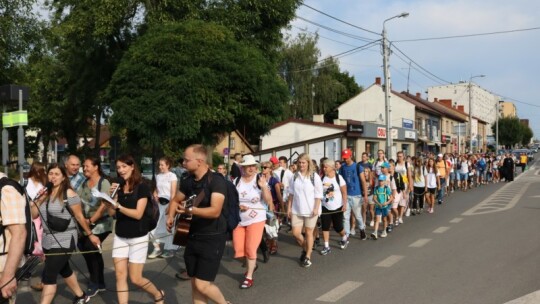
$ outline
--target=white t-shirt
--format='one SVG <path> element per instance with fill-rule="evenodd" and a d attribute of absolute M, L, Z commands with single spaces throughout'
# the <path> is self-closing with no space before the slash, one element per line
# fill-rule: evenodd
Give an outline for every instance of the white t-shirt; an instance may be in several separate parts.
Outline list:
<path fill-rule="evenodd" d="M 294 177 L 294 173 L 289 182 L 289 191 L 290 195 L 293 195 L 292 208 L 291 210 L 293 214 L 301 216 L 311 216 L 312 213 L 315 206 L 315 199 L 323 199 L 323 189 L 322 182 L 318 174 L 314 173 L 313 175 L 314 181 L 311 181 L 311 176 L 304 176 L 298 172 L 296 180 Z M 320 203 L 319 208 L 319 214 L 321 213 L 322 207 Z"/>
<path fill-rule="evenodd" d="M 427 177 L 427 187 L 433 189 L 433 188 L 437 188 L 437 178 L 438 172 L 436 176 L 433 169 L 427 169 L 428 172 Z"/>
<path fill-rule="evenodd" d="M 27 183 L 26 187 L 26 191 L 28 195 L 30 200 L 34 199 L 39 191 L 45 186 L 40 182 L 38 181 L 36 185 L 33 180 L 30 178 Z"/>
<path fill-rule="evenodd" d="M 386 176 L 386 185 L 389 186 L 392 191 L 397 190 L 397 189 L 394 177 L 390 174 L 389 174 L 387 175 Z"/>
<path fill-rule="evenodd" d="M 171 199 L 171 189 L 172 183 L 173 181 L 177 181 L 177 175 L 171 172 L 166 172 L 168 173 L 160 173 L 156 175 L 156 188 L 158 196 L 159 197 L 165 198 L 169 200 Z"/>
<path fill-rule="evenodd" d="M 324 196 L 322 200 L 322 204 L 326 209 L 331 210 L 335 210 L 343 206 L 347 202 L 343 202 L 343 197 L 341 191 L 341 187 L 346 186 L 346 182 L 343 177 L 336 173 L 336 175 L 332 178 L 326 176 L 322 179 L 323 191 Z M 327 193 L 328 189 L 333 187 L 334 190 Z M 337 178 L 339 178 L 339 183 L 337 182 Z"/>
<path fill-rule="evenodd" d="M 279 182 L 283 184 L 283 201 L 286 202 L 288 197 L 289 189 L 289 183 L 293 175 L 293 174 L 289 169 L 285 169 L 281 167 L 280 167 L 273 171 L 273 172 Z M 284 169 L 285 170 L 283 174 L 283 182 L 281 179 L 281 173 Z"/>
<path fill-rule="evenodd" d="M 382 164 L 386 161 L 382 161 L 378 160 L 374 163 L 372 171 L 373 170 L 376 174 L 376 176 L 380 175 L 382 173 L 381 168 Z"/>
<path fill-rule="evenodd" d="M 468 161 L 460 161 L 461 169 L 460 167 L 459 173 L 462 174 L 468 174 L 469 172 L 469 166 Z"/>
<path fill-rule="evenodd" d="M 247 226 L 254 223 L 258 223 L 266 220 L 266 208 L 263 204 L 262 199 L 262 190 L 257 187 L 256 180 L 257 180 L 256 176 L 253 176 L 251 181 L 246 183 L 240 177 L 237 187 L 236 185 L 239 195 L 239 202 L 240 206 L 245 206 L 251 208 L 243 212 L 240 212 L 240 218 L 241 220 L 239 224 L 241 226 Z M 236 180 L 233 182 L 236 183 Z"/>

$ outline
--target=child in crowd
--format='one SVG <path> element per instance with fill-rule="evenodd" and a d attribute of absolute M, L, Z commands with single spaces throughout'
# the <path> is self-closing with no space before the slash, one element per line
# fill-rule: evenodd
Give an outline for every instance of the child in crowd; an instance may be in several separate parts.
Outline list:
<path fill-rule="evenodd" d="M 375 188 L 373 197 L 375 204 L 375 211 L 376 217 L 374 231 L 371 235 L 372 239 L 377 240 L 378 227 L 382 216 L 383 224 L 383 231 L 381 237 L 387 237 L 387 231 L 386 231 L 388 223 L 387 217 L 388 215 L 391 203 L 393 200 L 392 192 L 390 188 L 386 183 L 387 178 L 384 174 L 380 174 L 378 178 L 378 184 Z"/>

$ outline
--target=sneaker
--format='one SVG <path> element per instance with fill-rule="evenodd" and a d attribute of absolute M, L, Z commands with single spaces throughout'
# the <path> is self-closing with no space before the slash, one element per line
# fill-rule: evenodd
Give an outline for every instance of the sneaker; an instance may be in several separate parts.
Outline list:
<path fill-rule="evenodd" d="M 107 289 L 106 290 L 106 285 L 104 284 L 99 284 L 98 287 L 98 291 L 103 292 L 101 291 L 106 291 Z"/>
<path fill-rule="evenodd" d="M 362 229 L 361 228 L 360 233 L 361 240 L 366 240 L 367 238 L 367 236 L 364 229 Z"/>
<path fill-rule="evenodd" d="M 331 252 L 331 248 L 329 247 L 324 247 L 320 252 L 321 255 L 326 255 Z"/>
<path fill-rule="evenodd" d="M 418 212 L 418 214 L 422 214 L 424 210 L 422 209 L 424 208 L 420 208 Z"/>
<path fill-rule="evenodd" d="M 403 219 L 400 217 L 398 220 L 399 223 L 402 224 L 403 224 Z"/>
<path fill-rule="evenodd" d="M 411 216 L 416 216 L 417 210 L 415 209 L 414 208 L 411 212 Z"/>
<path fill-rule="evenodd" d="M 163 253 L 158 257 L 163 258 L 169 258 L 174 256 L 174 253 L 170 250 L 165 250 L 167 251 L 163 251 Z"/>
<path fill-rule="evenodd" d="M 385 231 L 383 231 L 381 235 L 382 239 L 383 238 L 387 237 L 387 232 Z"/>
<path fill-rule="evenodd" d="M 399 222 L 397 219 L 394 224 L 396 227 L 399 226 Z"/>
<path fill-rule="evenodd" d="M 342 250 L 346 249 L 349 243 L 349 241 L 347 240 L 343 241 L 342 239 L 339 243 L 340 247 Z"/>
<path fill-rule="evenodd" d="M 411 215 L 411 208 L 407 208 L 406 213 L 405 211 L 405 216 L 408 217 Z"/>
<path fill-rule="evenodd" d="M 350 234 L 351 236 L 355 236 L 356 234 L 356 229 L 351 229 Z"/>
<path fill-rule="evenodd" d="M 393 229 L 393 225 L 391 224 L 389 224 L 386 230 L 387 233 L 391 233 Z"/>
<path fill-rule="evenodd" d="M 253 279 L 244 278 L 239 287 L 241 288 L 239 289 L 247 289 L 253 286 Z"/>
<path fill-rule="evenodd" d="M 309 258 L 305 258 L 303 262 L 302 263 L 302 267 L 307 268 L 311 266 L 312 264 L 312 263 Z"/>
<path fill-rule="evenodd" d="M 429 212 L 430 214 L 434 213 L 434 212 L 433 208 L 430 208 Z"/>
<path fill-rule="evenodd" d="M 438 204 L 440 205 L 444 202 L 442 200 L 438 200 Z"/>
<path fill-rule="evenodd" d="M 370 227 L 374 227 L 374 222 L 375 221 L 371 220 L 369 225 Z"/>
<path fill-rule="evenodd" d="M 303 250 L 299 259 L 301 263 L 302 262 L 303 262 L 306 257 L 306 252 L 304 251 Z"/>
<path fill-rule="evenodd" d="M 90 299 L 91 298 L 84 293 L 83 294 L 83 295 L 79 297 L 75 297 L 73 301 L 73 304 L 83 304 L 87 303 Z"/>
<path fill-rule="evenodd" d="M 375 233 L 371 233 L 371 237 L 373 240 L 377 240 L 377 234 Z"/>
<path fill-rule="evenodd" d="M 86 295 L 90 298 L 96 296 L 100 290 L 99 289 L 96 285 L 90 283 L 86 291 Z"/>
<path fill-rule="evenodd" d="M 154 248 L 154 250 L 152 252 L 148 257 L 150 259 L 154 259 L 162 255 L 163 252 L 159 249 Z"/>

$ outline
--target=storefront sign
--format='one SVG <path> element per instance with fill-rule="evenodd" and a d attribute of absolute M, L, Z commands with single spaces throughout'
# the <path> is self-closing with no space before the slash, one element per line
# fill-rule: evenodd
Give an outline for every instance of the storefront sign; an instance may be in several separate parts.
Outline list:
<path fill-rule="evenodd" d="M 416 132 L 412 131 L 405 130 L 404 133 L 404 138 L 407 139 L 411 139 L 415 140 L 416 138 Z"/>
<path fill-rule="evenodd" d="M 377 138 L 386 138 L 386 128 L 380 127 L 378 127 L 377 130 Z"/>
<path fill-rule="evenodd" d="M 402 127 L 408 129 L 412 129 L 414 128 L 414 124 L 412 120 L 406 119 L 402 119 Z"/>
<path fill-rule="evenodd" d="M 347 136 L 352 137 L 361 137 L 364 132 L 364 127 L 361 123 L 355 122 L 348 122 L 347 125 Z"/>

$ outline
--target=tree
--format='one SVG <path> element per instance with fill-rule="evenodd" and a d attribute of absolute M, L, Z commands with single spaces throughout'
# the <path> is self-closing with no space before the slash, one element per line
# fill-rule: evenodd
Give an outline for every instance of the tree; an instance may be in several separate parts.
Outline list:
<path fill-rule="evenodd" d="M 505 117 L 498 120 L 499 128 L 499 144 L 503 145 L 507 147 L 511 147 L 516 144 L 521 142 L 523 138 L 522 125 L 517 117 Z M 493 133 L 497 132 L 496 131 L 496 124 L 491 125 Z"/>
<path fill-rule="evenodd" d="M 530 127 L 524 124 L 521 124 L 522 129 L 521 131 L 522 135 L 521 144 L 524 146 L 528 146 L 532 139 L 534 135 L 533 132 Z"/>
<path fill-rule="evenodd" d="M 148 31 L 135 42 L 124 56 L 112 79 L 106 95 L 114 113 L 111 118 L 111 125 L 116 132 L 126 128 L 130 144 L 161 147 L 164 138 L 182 146 L 196 141 L 211 145 L 216 143 L 218 134 L 244 127 L 252 133 L 260 135 L 268 131 L 270 126 L 279 120 L 283 106 L 288 99 L 285 85 L 277 75 L 277 70 L 262 54 L 258 49 L 236 40 L 232 32 L 223 26 L 208 22 L 191 21 L 180 23 L 170 23 L 149 27 Z"/>

